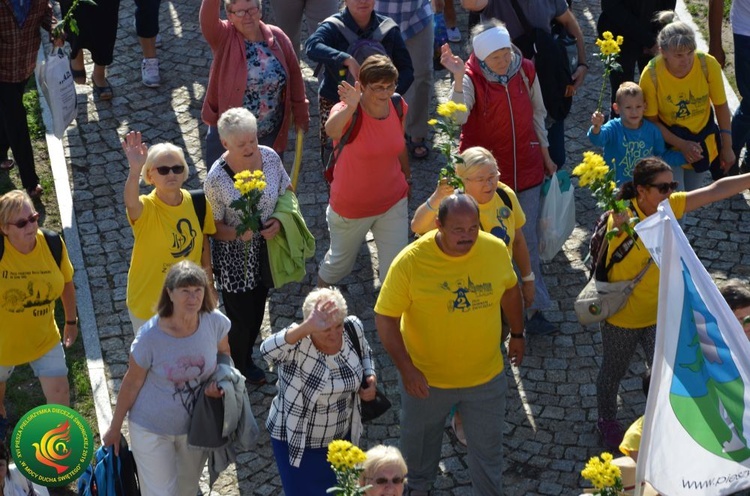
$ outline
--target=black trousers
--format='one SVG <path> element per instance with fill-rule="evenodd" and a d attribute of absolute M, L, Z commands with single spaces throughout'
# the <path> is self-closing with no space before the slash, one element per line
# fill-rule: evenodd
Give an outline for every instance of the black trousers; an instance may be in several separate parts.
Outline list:
<path fill-rule="evenodd" d="M 28 190 L 36 187 L 39 182 L 39 178 L 36 173 L 32 148 L 26 117 L 26 111 L 23 105 L 23 93 L 29 78 L 21 82 L 12 83 L 0 82 L 0 160 L 6 160 L 8 156 L 8 151 L 12 150 L 14 159 L 18 167 L 23 187 Z"/>
<path fill-rule="evenodd" d="M 231 326 L 228 338 L 231 350 L 231 356 L 237 369 L 244 374 L 251 361 L 253 348 L 261 327 L 265 310 L 265 305 L 269 290 L 260 282 L 257 287 L 252 290 L 241 292 L 234 292 L 222 291 L 225 313 L 231 322 Z"/>
<path fill-rule="evenodd" d="M 621 84 L 626 81 L 634 81 L 636 66 L 638 67 L 638 76 L 648 64 L 652 56 L 641 52 L 628 50 L 622 50 L 618 62 L 622 66 L 622 71 L 611 71 L 609 77 L 611 88 L 611 103 L 615 103 L 616 92 Z M 616 117 L 619 115 L 611 108 L 611 117 Z"/>

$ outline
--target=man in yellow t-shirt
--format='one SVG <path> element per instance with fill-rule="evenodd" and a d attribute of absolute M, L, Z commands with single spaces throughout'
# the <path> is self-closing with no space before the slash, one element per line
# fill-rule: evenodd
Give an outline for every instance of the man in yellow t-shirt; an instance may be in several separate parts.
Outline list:
<path fill-rule="evenodd" d="M 503 360 L 501 352 L 501 307 L 511 328 L 508 356 L 512 364 L 519 367 L 524 353 L 522 298 L 505 244 L 494 236 L 480 231 L 478 206 L 471 196 L 459 194 L 447 197 L 441 203 L 436 221 L 437 230 L 429 232 L 403 250 L 394 261 L 385 280 L 375 307 L 377 329 L 382 342 L 400 372 L 401 386 L 401 450 L 409 467 L 409 485 L 413 494 L 427 493 L 434 483 L 440 456 L 444 423 L 453 405 L 459 405 L 466 435 L 470 447 L 468 463 L 474 490 L 482 495 L 502 495 L 503 433 L 507 386 L 503 372 Z"/>

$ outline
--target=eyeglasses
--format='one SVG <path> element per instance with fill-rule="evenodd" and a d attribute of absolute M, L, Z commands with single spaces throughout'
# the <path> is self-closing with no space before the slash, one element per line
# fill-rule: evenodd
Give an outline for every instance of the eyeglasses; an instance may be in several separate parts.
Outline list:
<path fill-rule="evenodd" d="M 395 476 L 391 479 L 384 477 L 373 478 L 369 479 L 375 483 L 373 484 L 380 486 L 384 486 L 390 483 L 397 485 L 405 483 L 406 477 Z"/>
<path fill-rule="evenodd" d="M 245 16 L 246 15 L 251 15 L 251 16 L 255 15 L 261 10 L 257 7 L 250 7 L 252 8 L 234 10 L 228 11 L 231 14 L 233 14 L 240 18 Z"/>
<path fill-rule="evenodd" d="M 171 166 L 161 166 L 154 168 L 158 173 L 163 176 L 167 176 L 171 172 L 176 175 L 180 175 L 184 173 L 185 167 L 184 165 L 175 165 Z"/>
<path fill-rule="evenodd" d="M 376 93 L 393 92 L 396 87 L 396 83 L 392 83 L 388 85 L 368 85 L 367 87 L 372 91 Z"/>
<path fill-rule="evenodd" d="M 13 225 L 19 229 L 23 229 L 29 224 L 37 223 L 40 216 L 40 213 L 34 213 L 27 218 L 28 219 L 24 219 L 14 222 L 9 222 L 9 225 Z"/>
<path fill-rule="evenodd" d="M 495 174 L 490 176 L 482 178 L 465 178 L 465 182 L 466 181 L 479 184 L 490 184 L 494 185 L 497 183 L 500 176 L 499 174 Z"/>
<path fill-rule="evenodd" d="M 656 184 L 649 184 L 646 186 L 657 188 L 660 194 L 665 194 L 671 191 L 676 190 L 679 184 L 676 180 L 671 182 L 667 182 Z"/>

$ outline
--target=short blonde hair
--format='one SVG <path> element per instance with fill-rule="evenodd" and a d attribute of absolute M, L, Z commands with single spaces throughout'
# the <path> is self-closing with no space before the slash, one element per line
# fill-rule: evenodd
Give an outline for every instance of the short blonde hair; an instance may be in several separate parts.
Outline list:
<path fill-rule="evenodd" d="M 621 84 L 617 90 L 615 100 L 619 104 L 621 104 L 621 99 L 627 97 L 637 97 L 639 96 L 643 98 L 644 96 L 642 88 L 637 84 L 631 81 L 626 81 Z"/>
<path fill-rule="evenodd" d="M 253 113 L 243 107 L 237 107 L 226 110 L 220 117 L 217 124 L 219 135 L 222 140 L 226 140 L 231 136 L 247 133 L 257 137 L 257 120 Z"/>
<path fill-rule="evenodd" d="M 402 477 L 406 477 L 407 473 L 407 465 L 399 449 L 392 446 L 378 445 L 366 451 L 366 459 L 363 465 L 362 479 L 372 478 L 372 476 L 384 468 L 390 466 L 396 466 L 401 473 Z"/>
<path fill-rule="evenodd" d="M 348 309 L 346 301 L 340 291 L 336 288 L 316 288 L 308 294 L 303 303 L 302 309 L 303 311 L 303 317 L 306 319 L 313 311 L 318 302 L 325 301 L 333 301 L 337 309 L 342 322 L 348 314 Z"/>
<path fill-rule="evenodd" d="M 1 196 L 0 199 L 0 228 L 7 226 L 18 213 L 27 205 L 34 211 L 32 200 L 26 192 L 22 190 L 13 190 Z"/>
<path fill-rule="evenodd" d="M 465 149 L 460 155 L 464 161 L 456 164 L 456 173 L 460 178 L 465 178 L 475 171 L 488 166 L 493 166 L 499 173 L 499 169 L 497 167 L 497 161 L 489 150 L 480 146 L 476 146 Z"/>
<path fill-rule="evenodd" d="M 152 146 L 149 148 L 147 157 L 141 173 L 142 178 L 145 184 L 152 185 L 153 183 L 149 178 L 150 172 L 156 167 L 156 163 L 164 156 L 171 155 L 175 157 L 180 164 L 169 164 L 172 165 L 182 165 L 186 168 L 183 173 L 182 182 L 186 181 L 189 175 L 189 172 L 184 153 L 182 149 L 170 143 L 161 143 Z"/>

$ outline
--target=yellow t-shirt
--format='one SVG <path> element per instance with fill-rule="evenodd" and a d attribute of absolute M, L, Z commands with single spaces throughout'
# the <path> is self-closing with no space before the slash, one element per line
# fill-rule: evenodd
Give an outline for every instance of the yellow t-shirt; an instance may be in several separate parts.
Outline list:
<path fill-rule="evenodd" d="M 7 367 L 27 363 L 38 359 L 52 349 L 61 339 L 54 317 L 55 301 L 61 296 L 65 283 L 70 282 L 74 272 L 64 242 L 60 267 L 59 268 L 41 231 L 36 232 L 36 246 L 29 254 L 19 253 L 5 237 L 0 238 L 0 242 L 4 242 L 4 252 L 0 265 L 0 320 L 2 324 L 0 331 L 0 365 Z"/>
<path fill-rule="evenodd" d="M 635 287 L 631 295 L 622 309 L 607 320 L 611 324 L 618 327 L 634 329 L 656 325 L 660 273 L 656 264 L 652 263 L 641 280 Z M 639 238 L 636 243 L 623 260 L 613 265 L 608 274 L 608 278 L 610 282 L 629 280 L 634 279 L 646 265 L 651 258 L 649 253 Z M 669 204 L 679 220 L 685 212 L 686 192 L 675 192 L 669 196 Z M 626 236 L 621 236 L 610 241 L 606 259 L 608 263 L 617 247 L 625 240 Z M 632 202 L 636 209 L 638 217 L 642 220 L 646 217 L 640 209 L 635 198 Z M 611 215 L 606 229 L 610 230 L 614 227 Z"/>
<path fill-rule="evenodd" d="M 503 362 L 500 348 L 501 340 L 501 299 L 505 291 L 518 284 L 506 246 L 502 241 L 481 231 L 477 241 L 468 254 L 456 257 L 447 255 L 436 245 L 434 229 L 403 250 L 395 259 L 382 286 L 375 308 L 376 312 L 382 315 L 401 318 L 401 332 L 408 352 L 414 364 L 424 374 L 430 386 L 445 388 L 470 387 L 486 383 L 503 370 Z"/>
<path fill-rule="evenodd" d="M 655 58 L 655 71 L 658 89 L 654 88 L 650 64 L 643 70 L 639 83 L 644 93 L 646 108 L 644 114 L 647 117 L 657 116 L 667 126 L 677 125 L 687 128 L 693 133 L 699 133 L 708 123 L 711 105 L 722 105 L 727 102 L 720 65 L 712 55 L 704 54 L 708 77 L 704 74 L 699 57 L 696 53 L 691 71 L 684 78 L 677 78 L 668 71 L 661 55 Z M 718 154 L 716 139 L 708 139 L 706 143 L 709 151 L 709 161 L 713 161 Z"/>
<path fill-rule="evenodd" d="M 513 252 L 513 245 L 516 230 L 522 227 L 526 221 L 525 215 L 521 207 L 513 190 L 503 183 L 498 182 L 498 188 L 502 188 L 507 194 L 511 201 L 512 209 L 508 207 L 497 193 L 493 197 L 489 202 L 479 205 L 480 213 L 480 221 L 482 230 L 489 233 L 502 240 L 506 245 L 512 260 Z"/>
<path fill-rule="evenodd" d="M 201 265 L 204 234 L 211 235 L 217 232 L 210 203 L 206 200 L 206 213 L 202 233 L 189 192 L 183 189 L 183 200 L 179 206 L 170 206 L 161 201 L 153 190 L 150 194 L 139 196 L 144 207 L 141 216 L 134 222 L 127 216 L 133 230 L 134 242 L 128 278 L 127 293 L 127 307 L 139 319 L 147 319 L 154 315 L 167 271 L 173 264 L 186 259 Z"/>
<path fill-rule="evenodd" d="M 642 415 L 628 428 L 619 447 L 620 451 L 627 456 L 631 456 L 631 453 L 639 451 L 643 428 L 644 418 Z"/>

